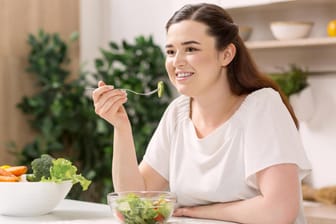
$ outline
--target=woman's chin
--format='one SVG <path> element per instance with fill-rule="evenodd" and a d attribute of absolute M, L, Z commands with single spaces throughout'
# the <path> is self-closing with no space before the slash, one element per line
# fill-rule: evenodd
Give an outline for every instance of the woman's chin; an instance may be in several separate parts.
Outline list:
<path fill-rule="evenodd" d="M 179 88 L 178 87 L 177 92 L 182 95 L 190 96 L 190 91 L 188 91 L 184 88 Z"/>

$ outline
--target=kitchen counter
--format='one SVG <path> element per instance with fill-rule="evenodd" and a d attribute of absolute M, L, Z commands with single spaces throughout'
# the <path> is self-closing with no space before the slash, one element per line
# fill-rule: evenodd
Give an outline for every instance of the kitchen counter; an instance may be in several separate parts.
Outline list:
<path fill-rule="evenodd" d="M 334 205 L 325 205 L 320 203 L 310 202 L 304 202 L 304 206 L 305 214 L 306 215 L 308 224 L 335 224 L 336 222 L 336 206 Z"/>
<path fill-rule="evenodd" d="M 111 211 L 108 205 L 81 201 L 69 200 L 65 199 L 50 213 L 46 215 L 33 217 L 16 217 L 4 216 L 0 215 L 0 223 L 9 224 L 14 224 L 31 223 L 38 224 L 42 223 L 47 224 L 105 224 L 118 224 L 117 220 L 113 216 Z M 231 222 L 218 221 L 212 220 L 205 220 L 186 218 L 174 218 L 169 219 L 169 224 L 207 224 L 211 223 L 216 224 L 230 224 Z"/>
<path fill-rule="evenodd" d="M 53 211 L 46 215 L 30 217 L 22 217 L 4 216 L 0 215 L 0 223 L 12 224 L 29 223 L 78 223 L 100 223 L 101 220 L 105 224 L 108 219 L 110 224 L 114 224 L 118 222 L 112 220 L 114 220 L 109 206 L 102 204 L 87 202 L 71 200 L 64 199 Z"/>
<path fill-rule="evenodd" d="M 51 213 L 46 215 L 33 217 L 13 217 L 0 215 L 0 223 L 13 224 L 32 223 L 37 224 L 41 223 L 52 224 L 89 224 L 93 223 L 98 224 L 103 224 L 107 223 L 112 224 L 118 224 L 111 211 L 108 205 L 95 203 L 71 200 L 64 199 Z M 304 206 L 305 214 L 307 218 L 308 224 L 336 224 L 336 205 L 324 205 L 319 203 L 309 202 L 304 202 Z M 212 220 L 205 220 L 186 218 L 177 218 L 173 217 L 168 223 L 173 224 L 210 224 L 230 224 L 231 222 L 218 221 Z"/>

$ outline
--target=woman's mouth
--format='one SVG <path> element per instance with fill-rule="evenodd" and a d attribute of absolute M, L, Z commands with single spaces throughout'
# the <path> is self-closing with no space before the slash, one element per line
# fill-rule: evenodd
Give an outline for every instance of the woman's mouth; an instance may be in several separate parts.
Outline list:
<path fill-rule="evenodd" d="M 177 73 L 176 74 L 176 78 L 177 80 L 181 80 L 186 79 L 194 74 L 195 73 L 189 72 L 179 72 Z"/>

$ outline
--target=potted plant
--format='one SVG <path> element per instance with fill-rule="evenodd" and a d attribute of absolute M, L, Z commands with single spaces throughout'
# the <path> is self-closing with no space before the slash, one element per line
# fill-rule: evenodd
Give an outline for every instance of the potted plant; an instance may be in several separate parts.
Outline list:
<path fill-rule="evenodd" d="M 137 37 L 134 44 L 125 41 L 121 44 L 110 42 L 110 49 L 101 49 L 102 56 L 96 59 L 96 72 L 92 74 L 82 71 L 77 78 L 69 80 L 68 78 L 71 72 L 67 69 L 67 65 L 70 60 L 68 56 L 68 43 L 61 39 L 57 33 L 51 34 L 41 31 L 36 35 L 30 34 L 28 40 L 31 49 L 28 58 L 29 64 L 27 70 L 33 76 L 37 90 L 33 96 L 24 96 L 17 107 L 26 115 L 32 129 L 36 133 L 36 137 L 16 154 L 20 163 L 29 166 L 31 161 L 43 154 L 48 154 L 57 156 L 61 155 L 73 161 L 87 178 L 92 180 L 92 185 L 85 193 L 74 187 L 69 194 L 70 198 L 100 202 L 105 202 L 107 193 L 113 191 L 111 173 L 111 166 L 113 134 L 113 127 L 95 114 L 91 98 L 85 89 L 89 86 L 97 87 L 96 83 L 90 83 L 93 77 L 122 88 L 131 88 L 137 91 L 156 88 L 157 80 L 165 79 L 164 62 L 164 55 L 160 48 L 153 42 L 152 38 Z M 137 153 L 139 161 L 141 160 L 150 137 L 157 125 L 162 114 L 170 100 L 170 91 L 167 87 L 164 96 L 160 100 L 157 96 L 141 97 L 134 95 L 129 95 L 129 102 L 125 105 L 129 111 L 130 119 L 134 126 L 135 143 L 138 149 Z"/>
<path fill-rule="evenodd" d="M 282 72 L 269 74 L 272 79 L 278 84 L 280 88 L 289 99 L 291 105 L 299 121 L 305 122 L 311 119 L 314 112 L 314 105 L 312 93 L 311 88 L 308 83 L 307 79 L 309 72 L 301 68 L 296 65 L 292 64 L 288 70 L 283 70 Z"/>

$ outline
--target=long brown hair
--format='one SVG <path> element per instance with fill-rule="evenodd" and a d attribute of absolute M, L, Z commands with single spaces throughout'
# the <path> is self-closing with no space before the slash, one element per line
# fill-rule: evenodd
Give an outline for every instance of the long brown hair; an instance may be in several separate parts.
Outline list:
<path fill-rule="evenodd" d="M 244 43 L 238 33 L 239 29 L 229 14 L 222 8 L 213 4 L 201 3 L 203 4 L 186 5 L 174 13 L 174 14 L 169 20 L 166 25 L 166 31 L 168 32 L 169 27 L 173 24 L 186 20 L 191 20 L 203 23 L 208 26 L 208 34 L 216 39 L 216 50 L 224 50 L 230 43 L 234 44 L 236 48 L 236 55 L 227 68 L 228 81 L 232 92 L 237 95 L 249 94 L 254 91 L 262 88 L 269 87 L 279 92 L 283 102 L 287 108 L 297 128 L 298 128 L 298 122 L 294 112 L 287 98 L 275 82 L 265 75 L 260 72 L 257 67 Z"/>

